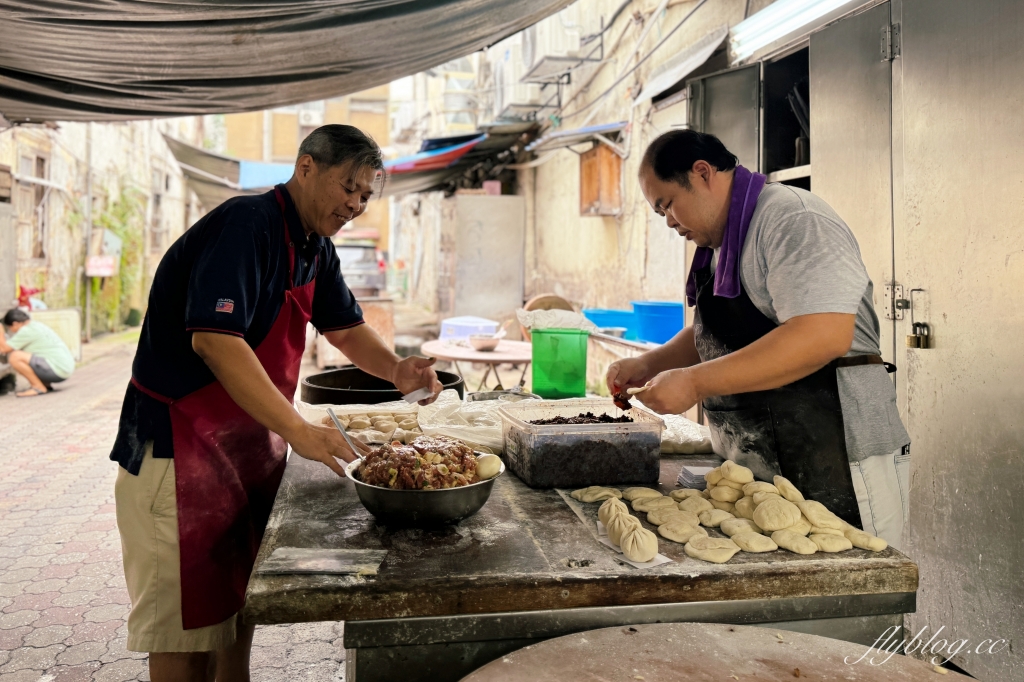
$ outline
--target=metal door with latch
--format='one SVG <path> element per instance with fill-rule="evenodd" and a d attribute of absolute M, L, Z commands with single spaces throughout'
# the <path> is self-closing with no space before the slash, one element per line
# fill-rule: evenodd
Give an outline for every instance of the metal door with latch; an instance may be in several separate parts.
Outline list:
<path fill-rule="evenodd" d="M 843 20 L 810 37 L 809 55 L 811 143 L 813 147 L 812 190 L 832 206 L 853 231 L 873 285 L 873 299 L 880 326 L 880 346 L 883 359 L 894 362 L 895 324 L 891 310 L 886 310 L 885 286 L 892 281 L 893 242 L 892 237 L 891 130 L 891 64 L 880 57 L 880 31 L 891 23 L 889 4 L 885 3 Z"/>
<path fill-rule="evenodd" d="M 758 63 L 707 76 L 691 83 L 690 121 L 693 128 L 717 136 L 729 150 L 738 157 L 740 164 L 753 171 L 759 170 L 761 65 Z"/>
<path fill-rule="evenodd" d="M 1024 3 L 1016 0 L 892 0 L 892 21 L 900 25 L 900 55 L 893 63 L 894 112 L 895 274 L 913 296 L 913 308 L 897 326 L 900 335 L 910 334 L 910 315 L 929 326 L 930 348 L 901 348 L 897 359 L 908 380 L 901 402 L 912 439 L 909 556 L 920 565 L 919 610 L 908 618 L 913 634 L 927 625 L 929 637 L 942 626 L 941 639 L 968 639 L 972 645 L 951 660 L 982 680 L 1024 680 L 1024 658 L 1021 654 L 1024 548 L 1018 529 L 1024 526 L 1024 325 L 1021 289 L 1024 278 L 1024 117 Z M 976 652 L 984 639 L 1004 641 L 997 652 Z"/>

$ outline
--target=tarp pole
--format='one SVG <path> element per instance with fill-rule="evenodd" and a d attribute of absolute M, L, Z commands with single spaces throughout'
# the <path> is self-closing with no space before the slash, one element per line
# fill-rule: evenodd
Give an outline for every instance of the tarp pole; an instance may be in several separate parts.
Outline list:
<path fill-rule="evenodd" d="M 85 260 L 88 261 L 92 235 L 92 209 L 93 205 L 92 188 L 92 130 L 93 124 L 89 121 L 86 132 L 86 168 L 85 225 Z M 91 287 L 92 278 L 86 274 L 85 279 L 85 342 L 91 342 Z"/>

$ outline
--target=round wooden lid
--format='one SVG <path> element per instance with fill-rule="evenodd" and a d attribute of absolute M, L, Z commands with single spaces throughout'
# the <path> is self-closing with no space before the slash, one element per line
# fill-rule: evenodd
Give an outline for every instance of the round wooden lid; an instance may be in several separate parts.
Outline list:
<path fill-rule="evenodd" d="M 933 682 L 971 679 L 950 671 L 937 672 L 931 663 L 875 650 L 865 655 L 869 647 L 833 639 L 763 627 L 696 623 L 670 623 L 606 628 L 551 639 L 510 653 L 463 678 L 463 682 L 558 682 L 592 680 L 655 681 L 673 680 L 729 682 L 736 680 L 785 681 L 804 679 L 819 681 L 874 682 L 897 680 L 904 682 Z"/>

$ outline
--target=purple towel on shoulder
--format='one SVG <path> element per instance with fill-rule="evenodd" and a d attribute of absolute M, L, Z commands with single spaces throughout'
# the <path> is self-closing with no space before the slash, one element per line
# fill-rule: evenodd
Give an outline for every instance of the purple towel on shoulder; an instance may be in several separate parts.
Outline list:
<path fill-rule="evenodd" d="M 766 176 L 759 173 L 753 173 L 739 164 L 735 169 L 727 223 L 714 277 L 713 295 L 729 298 L 737 298 L 741 290 L 739 262 L 745 240 L 756 205 L 758 197 L 766 183 Z M 709 265 L 713 257 L 713 249 L 706 247 L 698 247 L 695 252 L 686 286 L 687 303 L 691 307 L 695 305 L 697 293 L 695 272 Z"/>

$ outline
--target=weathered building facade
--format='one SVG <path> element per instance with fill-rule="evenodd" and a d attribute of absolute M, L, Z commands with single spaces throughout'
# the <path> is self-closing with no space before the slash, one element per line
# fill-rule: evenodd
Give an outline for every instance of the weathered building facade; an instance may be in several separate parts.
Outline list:
<path fill-rule="evenodd" d="M 148 288 L 157 264 L 169 245 L 200 216 L 202 211 L 162 137 L 164 133 L 202 146 L 204 131 L 203 118 L 187 118 L 116 123 L 63 123 L 41 126 L 22 126 L 0 131 L 0 164 L 10 166 L 13 172 L 12 203 L 16 252 L 0 254 L 0 258 L 12 261 L 17 285 L 41 291 L 35 296 L 52 308 L 77 306 L 85 308 L 86 286 L 92 286 L 92 328 L 98 330 L 120 328 L 130 309 L 144 310 Z M 98 254 L 102 249 L 105 230 L 121 241 L 120 268 L 116 277 L 85 279 L 86 254 Z M 93 239 L 86 244 L 91 221 Z"/>

